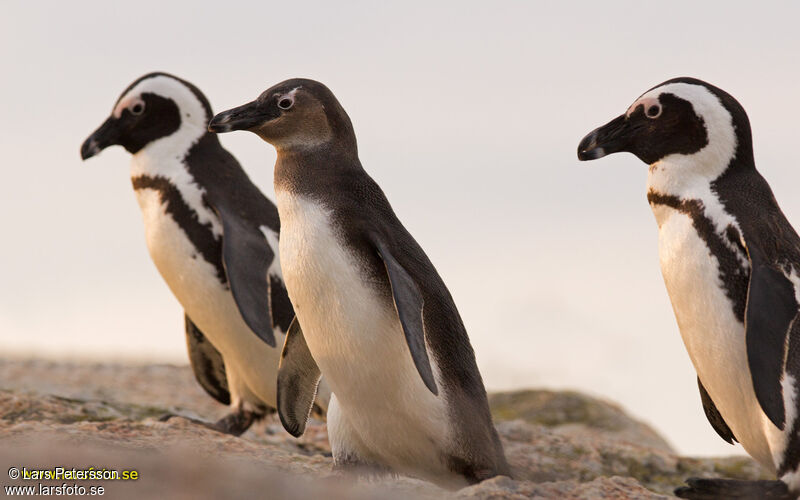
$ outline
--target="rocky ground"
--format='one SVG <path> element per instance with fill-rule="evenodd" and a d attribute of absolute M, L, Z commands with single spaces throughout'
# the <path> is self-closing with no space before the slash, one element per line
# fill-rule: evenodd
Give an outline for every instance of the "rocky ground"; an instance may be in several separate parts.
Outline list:
<path fill-rule="evenodd" d="M 748 479 L 767 477 L 755 463 L 744 457 L 701 459 L 678 456 L 654 429 L 629 417 L 619 406 L 578 393 L 535 390 L 490 394 L 492 409 L 515 479 L 500 477 L 453 493 L 421 481 L 403 477 L 360 479 L 332 472 L 325 424 L 315 421 L 300 440 L 285 433 L 276 417 L 269 418 L 238 438 L 220 434 L 180 417 L 162 423 L 157 418 L 169 412 L 212 421 L 223 415 L 227 409 L 214 401 L 196 384 L 188 367 L 163 365 L 86 364 L 35 360 L 0 360 L 0 485 L 35 485 L 38 481 L 11 481 L 6 477 L 9 467 L 48 469 L 54 467 L 135 470 L 140 474 L 137 481 L 56 481 L 43 484 L 102 485 L 109 498 L 376 498 L 484 498 L 633 499 L 670 498 L 672 490 L 690 476 L 721 477 Z"/>

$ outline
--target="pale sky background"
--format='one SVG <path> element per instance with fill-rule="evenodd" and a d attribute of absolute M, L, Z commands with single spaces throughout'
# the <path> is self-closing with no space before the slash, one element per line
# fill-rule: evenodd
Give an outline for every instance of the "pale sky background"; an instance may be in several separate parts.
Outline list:
<path fill-rule="evenodd" d="M 4 264 L 0 289 L 0 356 L 38 356 L 186 363 L 181 309 L 152 265 L 145 247 L 141 217 L 128 178 L 129 154 L 115 147 L 82 164 L 78 146 L 106 117 L 119 93 L 136 77 L 153 70 L 167 71 L 192 81 L 208 95 L 216 112 L 244 103 L 275 83 L 291 77 L 310 77 L 324 82 L 335 92 L 355 124 L 363 165 L 384 189 L 399 216 L 424 248 L 448 284 L 468 328 L 488 389 L 532 387 L 574 388 L 614 400 L 661 431 L 682 453 L 725 454 L 742 451 L 720 440 L 703 416 L 693 370 L 678 332 L 658 266 L 656 225 L 645 198 L 646 166 L 630 155 L 615 155 L 593 163 L 578 163 L 575 148 L 584 134 L 623 112 L 640 93 L 673 76 L 696 76 L 728 90 L 747 108 L 753 127 L 757 163 L 790 220 L 800 222 L 798 141 L 799 3 L 667 2 L 337 2 L 242 2 L 152 1 L 36 2 L 3 0 L 0 4 L 0 148 L 4 155 L 0 185 L 1 259 Z M 253 134 L 233 133 L 221 139 L 271 198 L 274 151 Z"/>

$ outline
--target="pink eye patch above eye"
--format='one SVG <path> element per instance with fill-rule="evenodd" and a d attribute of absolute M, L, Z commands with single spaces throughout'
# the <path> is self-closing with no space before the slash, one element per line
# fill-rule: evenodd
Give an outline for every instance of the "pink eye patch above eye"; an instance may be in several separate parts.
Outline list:
<path fill-rule="evenodd" d="M 137 96 L 130 96 L 124 98 L 118 102 L 113 111 L 111 115 L 118 119 L 122 115 L 123 110 L 128 109 L 138 104 L 144 106 L 142 99 Z"/>
<path fill-rule="evenodd" d="M 645 114 L 647 111 L 650 107 L 654 106 L 661 108 L 659 101 L 657 97 L 642 97 L 635 102 L 630 106 L 626 112 L 626 117 L 628 117 L 640 106 L 644 106 Z"/>

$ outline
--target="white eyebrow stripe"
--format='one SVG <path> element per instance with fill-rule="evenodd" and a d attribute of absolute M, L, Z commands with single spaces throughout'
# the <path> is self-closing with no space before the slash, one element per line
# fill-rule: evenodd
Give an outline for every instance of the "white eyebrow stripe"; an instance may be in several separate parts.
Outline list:
<path fill-rule="evenodd" d="M 205 116 L 206 112 L 202 102 L 193 94 L 191 90 L 182 83 L 174 78 L 166 75 L 157 74 L 142 80 L 121 97 L 113 109 L 112 114 L 118 118 L 126 107 L 137 103 L 131 98 L 138 99 L 141 103 L 141 95 L 144 93 L 154 94 L 164 98 L 178 102 L 180 99 L 181 107 L 191 108 L 191 113 L 200 116 Z"/>
<path fill-rule="evenodd" d="M 287 92 L 283 93 L 279 93 L 273 94 L 277 97 L 289 97 L 294 98 L 296 92 L 302 87 L 298 86 Z"/>

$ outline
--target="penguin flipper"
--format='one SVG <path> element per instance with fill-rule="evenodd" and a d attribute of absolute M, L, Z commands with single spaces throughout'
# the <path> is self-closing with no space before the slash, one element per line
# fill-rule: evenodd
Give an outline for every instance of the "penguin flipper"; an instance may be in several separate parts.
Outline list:
<path fill-rule="evenodd" d="M 782 430 L 785 425 L 785 408 L 781 380 L 783 375 L 787 341 L 790 328 L 798 313 L 798 306 L 793 285 L 778 267 L 767 262 L 758 248 L 748 245 L 747 249 L 751 265 L 751 271 L 745 313 L 745 322 L 747 357 L 756 396 L 762 409 L 773 424 Z"/>
<path fill-rule="evenodd" d="M 438 389 L 434 377 L 426 347 L 423 317 L 423 297 L 413 278 L 392 255 L 388 247 L 377 234 L 371 234 L 371 240 L 384 264 L 387 272 L 395 305 L 413 361 L 425 385 L 433 394 L 438 395 Z"/>
<path fill-rule="evenodd" d="M 307 421 L 312 410 L 317 390 L 321 377 L 321 373 L 308 348 L 299 322 L 295 316 L 288 330 L 281 355 L 277 380 L 277 408 L 282 425 L 293 437 L 300 437 L 304 432 Z"/>
<path fill-rule="evenodd" d="M 196 379 L 206 392 L 222 404 L 229 405 L 231 400 L 227 380 L 226 371 L 223 359 L 220 353 L 208 340 L 205 336 L 186 314 L 185 317 L 185 331 L 190 362 Z"/>
<path fill-rule="evenodd" d="M 273 327 L 271 289 L 268 274 L 268 269 L 275 256 L 265 236 L 255 228 L 246 225 L 234 210 L 227 209 L 223 206 L 216 209 L 223 226 L 223 263 L 235 302 L 245 322 L 257 336 L 269 345 L 275 347 L 276 343 Z"/>
<path fill-rule="evenodd" d="M 719 412 L 710 396 L 705 389 L 698 376 L 697 381 L 700 393 L 702 403 L 705 414 L 710 424 L 721 438 L 730 444 L 733 444 L 738 441 Z"/>

